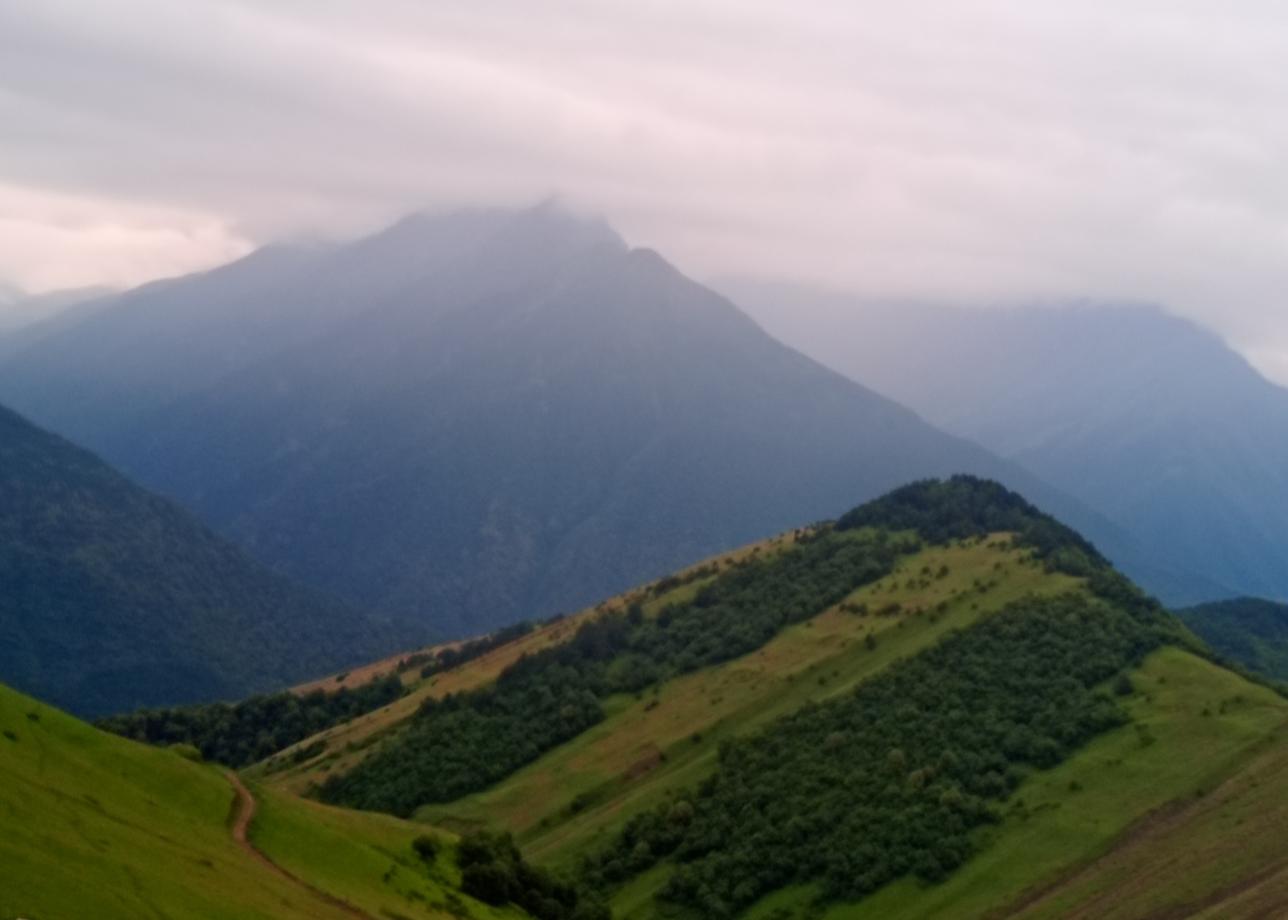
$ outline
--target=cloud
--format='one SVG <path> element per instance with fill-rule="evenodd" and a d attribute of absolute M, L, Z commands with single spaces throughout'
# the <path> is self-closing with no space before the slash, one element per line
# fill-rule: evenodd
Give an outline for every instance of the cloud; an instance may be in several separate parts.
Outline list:
<path fill-rule="evenodd" d="M 250 242 L 235 235 L 215 216 L 80 194 L 68 195 L 0 183 L 0 275 L 7 276 L 19 288 L 34 292 L 102 285 L 123 289 L 160 276 L 187 273 L 239 257 L 254 248 Z"/>
<path fill-rule="evenodd" d="M 536 7 L 520 0 L 396 0 L 374 7 L 331 1 L 135 0 L 0 0 L 1 183 L 40 198 L 76 199 L 131 243 L 95 252 L 102 238 L 85 229 L 32 232 L 25 250 L 0 252 L 0 272 L 26 285 L 104 279 L 117 251 L 133 253 L 130 274 L 171 272 L 220 260 L 246 242 L 306 232 L 354 233 L 415 207 L 528 202 L 554 192 L 606 213 L 633 241 L 658 247 L 698 276 L 759 273 L 849 287 L 869 296 L 915 296 L 978 302 L 1072 297 L 1157 301 L 1212 326 L 1283 380 L 1288 360 L 1288 321 L 1278 300 L 1288 281 L 1288 88 L 1279 75 L 1288 50 L 1288 11 L 1270 2 L 1033 3 L 1022 0 L 940 0 L 894 6 L 867 2 L 553 2 Z M 19 212 L 6 198 L 0 204 L 29 229 L 48 220 L 40 204 Z M 153 217 L 175 215 L 171 234 Z"/>

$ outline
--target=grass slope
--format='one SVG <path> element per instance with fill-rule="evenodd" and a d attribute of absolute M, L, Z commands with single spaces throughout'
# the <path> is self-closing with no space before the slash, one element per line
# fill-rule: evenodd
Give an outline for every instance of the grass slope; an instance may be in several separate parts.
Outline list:
<path fill-rule="evenodd" d="M 608 719 L 492 788 L 448 805 L 423 808 L 418 817 L 461 830 L 492 822 L 515 831 L 531 858 L 566 865 L 596 841 L 610 836 L 627 817 L 664 799 L 668 790 L 694 784 L 713 769 L 719 741 L 763 725 L 808 703 L 840 694 L 893 661 L 926 648 L 952 628 L 961 627 L 1023 595 L 1066 591 L 1075 582 L 1026 562 L 1027 552 L 1009 549 L 1009 540 L 1000 534 L 994 539 L 926 549 L 904 560 L 891 575 L 850 595 L 846 603 L 865 603 L 872 612 L 896 602 L 904 611 L 900 616 L 857 616 L 835 607 L 783 631 L 760 650 L 742 658 L 669 681 L 654 694 L 614 698 Z M 943 565 L 949 568 L 947 577 L 927 579 L 923 571 L 938 572 Z M 932 619 L 929 612 L 946 600 L 948 607 Z M 864 640 L 871 632 L 877 647 L 869 650 Z M 992 585 L 982 593 L 975 585 Z"/>
<path fill-rule="evenodd" d="M 974 832 L 973 857 L 937 885 L 902 877 L 858 901 L 819 906 L 813 884 L 780 889 L 742 913 L 752 920 L 862 920 L 869 918 L 1133 918 L 1278 916 L 1288 910 L 1288 862 L 1279 833 L 1288 819 L 1288 700 L 1185 647 L 1180 628 L 1171 642 L 1144 659 L 1119 698 L 1130 721 L 1098 736 L 1048 771 L 1018 766 L 1023 782 L 1001 804 L 1000 821 Z M 828 702 L 1020 599 L 1088 590 L 1115 604 L 1135 604 L 1129 587 L 1116 588 L 1090 549 L 1063 535 L 1054 522 L 1020 509 L 1014 519 L 1029 548 L 1018 549 L 1010 532 L 963 538 L 950 528 L 898 563 L 895 572 L 807 619 L 787 626 L 755 652 L 630 693 L 604 699 L 605 719 L 484 791 L 419 810 L 418 818 L 460 833 L 486 826 L 512 830 L 530 859 L 569 870 L 613 840 L 629 820 L 714 776 L 721 742 L 759 732 L 812 704 Z M 295 768 L 281 758 L 254 771 L 273 790 L 302 790 L 377 750 L 424 699 L 486 685 L 520 656 L 565 641 L 596 611 L 642 602 L 646 617 L 697 592 L 709 577 L 665 587 L 657 583 L 542 628 L 488 655 L 429 679 L 408 678 L 411 697 L 326 734 L 327 751 Z M 612 891 L 618 920 L 690 915 L 655 898 L 675 867 L 665 861 Z M 945 521 L 968 529 L 984 518 L 946 515 L 934 504 L 904 500 L 892 502 L 895 511 L 922 514 L 926 521 L 891 517 L 880 501 L 862 510 L 882 518 L 878 526 L 924 530 Z M 1059 573 L 1034 559 L 1032 547 L 1048 544 L 1059 554 L 1083 548 L 1083 563 L 1064 567 L 1089 579 Z M 793 545 L 788 536 L 743 552 L 778 552 Z M 403 866 L 395 857 L 382 864 L 395 880 Z M 269 796 L 298 810 L 322 807 Z M 991 497 L 967 490 L 948 498 Z"/>
<path fill-rule="evenodd" d="M 472 661 L 422 680 L 416 667 L 401 673 L 409 693 L 389 705 L 305 739 L 251 769 L 248 774 L 276 788 L 302 794 L 324 781 L 330 773 L 351 769 L 371 753 L 376 742 L 394 732 L 415 713 L 425 700 L 473 690 L 494 682 L 499 674 L 523 657 L 570 640 L 584 622 L 607 610 L 623 610 L 632 602 L 639 601 L 647 612 L 654 613 L 667 603 L 685 601 L 711 578 L 700 574 L 714 568 L 727 569 L 750 556 L 770 557 L 792 546 L 797 538 L 794 531 L 723 553 L 678 571 L 675 576 L 681 584 L 658 591 L 656 581 L 581 611 L 543 625 L 529 633 Z M 358 686 L 397 671 L 398 662 L 414 652 L 410 652 L 301 686 L 297 691 Z M 293 763 L 294 754 L 321 742 L 324 746 L 323 752 Z"/>
<path fill-rule="evenodd" d="M 1155 652 L 1133 676 L 1136 691 L 1127 704 L 1133 722 L 1104 735 L 1055 769 L 1034 774 L 1013 794 L 1002 824 L 985 832 L 987 846 L 942 884 L 930 886 L 904 879 L 857 903 L 835 905 L 820 915 L 809 912 L 813 891 L 799 888 L 777 892 L 746 913 L 749 920 L 812 916 L 835 920 L 921 920 L 928 918 L 1136 918 L 1154 916 L 1197 902 L 1281 862 L 1285 856 L 1277 830 L 1288 817 L 1288 701 L 1190 653 L 1171 646 Z M 1223 917 L 1257 916 L 1226 906 Z M 644 910 L 620 914 L 625 917 L 651 915 Z"/>
<path fill-rule="evenodd" d="M 135 920 L 147 917 L 202 920 L 327 920 L 354 916 L 276 872 L 232 841 L 228 825 L 233 794 L 227 779 L 215 768 L 191 762 L 172 752 L 136 744 L 99 731 L 55 709 L 0 686 L 0 917 L 53 918 L 94 917 L 98 920 Z M 455 877 L 447 845 L 434 868 L 418 867 L 409 840 L 426 829 L 380 816 L 351 814 L 269 795 L 263 802 L 252 832 L 254 841 L 304 882 L 379 916 L 421 918 L 452 916 L 487 918 L 518 917 L 516 913 L 500 913 L 454 894 Z M 396 879 L 384 877 L 397 864 Z"/>
<path fill-rule="evenodd" d="M 255 786 L 260 808 L 251 836 L 255 845 L 276 863 L 302 879 L 325 879 L 325 890 L 372 915 L 386 917 L 452 916 L 496 920 L 526 916 L 520 910 L 489 907 L 459 893 L 461 878 L 454 857 L 453 836 L 384 815 L 348 811 Z M 432 865 L 426 865 L 412 850 L 412 840 L 427 833 L 439 840 L 439 849 Z"/>

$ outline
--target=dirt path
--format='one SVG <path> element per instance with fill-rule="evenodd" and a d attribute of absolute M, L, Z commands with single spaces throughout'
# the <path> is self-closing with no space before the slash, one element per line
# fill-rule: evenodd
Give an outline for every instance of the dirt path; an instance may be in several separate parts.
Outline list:
<path fill-rule="evenodd" d="M 275 874 L 307 892 L 311 897 L 322 901 L 351 917 L 367 920 L 375 919 L 351 904 L 312 885 L 275 863 L 250 840 L 249 830 L 257 811 L 257 803 L 253 795 L 235 772 L 227 771 L 225 775 L 235 792 L 230 819 L 230 831 L 234 841 L 253 858 Z"/>

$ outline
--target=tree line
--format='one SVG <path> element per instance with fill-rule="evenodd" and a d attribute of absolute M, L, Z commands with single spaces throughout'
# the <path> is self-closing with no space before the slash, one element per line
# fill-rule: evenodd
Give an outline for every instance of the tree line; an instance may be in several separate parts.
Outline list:
<path fill-rule="evenodd" d="M 405 693 L 400 677 L 391 675 L 351 689 L 346 687 L 329 692 L 320 689 L 301 695 L 287 691 L 251 697 L 236 703 L 220 703 L 140 710 L 105 718 L 95 723 L 100 728 L 139 741 L 160 745 L 191 744 L 207 759 L 238 768 L 262 760 L 295 743 L 332 726 L 350 720 L 396 700 Z"/>
<path fill-rule="evenodd" d="M 570 641 L 524 657 L 505 670 L 492 686 L 424 703 L 408 725 L 350 771 L 329 777 L 318 793 L 325 801 L 408 816 L 423 804 L 449 801 L 494 783 L 603 719 L 602 700 L 616 693 L 637 693 L 660 681 L 753 652 L 787 625 L 807 619 L 891 571 L 898 557 L 918 548 L 916 539 L 868 531 L 826 532 L 769 558 L 750 559 L 724 571 L 688 601 L 668 605 L 649 618 L 637 603 L 624 612 L 608 611 L 581 626 Z"/>
<path fill-rule="evenodd" d="M 823 900 L 856 899 L 908 873 L 935 882 L 961 864 L 975 849 L 973 830 L 997 819 L 997 803 L 1011 792 L 1029 769 L 1053 767 L 1094 736 L 1125 721 L 1124 710 L 1100 685 L 1133 666 L 1174 633 L 1160 610 L 1130 611 L 1078 593 L 1054 599 L 1024 601 L 880 673 L 843 698 L 804 708 L 756 734 L 722 744 L 716 772 L 696 789 L 631 819 L 612 844 L 584 863 L 583 874 L 589 885 L 606 891 L 668 857 L 676 864 L 660 898 L 712 918 L 731 917 L 767 893 L 794 883 L 820 882 Z"/>

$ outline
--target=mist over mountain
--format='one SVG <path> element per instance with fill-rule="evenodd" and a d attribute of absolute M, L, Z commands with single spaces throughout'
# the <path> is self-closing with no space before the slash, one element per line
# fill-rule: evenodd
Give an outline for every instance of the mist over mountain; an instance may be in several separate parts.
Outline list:
<path fill-rule="evenodd" d="M 1241 592 L 1273 597 L 1288 596 L 1288 571 L 1282 563 L 1288 523 L 1288 391 L 1266 379 L 1212 333 L 1154 307 L 1093 305 L 1014 310 L 971 310 L 910 304 L 885 306 L 788 287 L 733 283 L 726 285 L 768 329 L 825 364 L 892 395 L 943 428 L 981 443 L 1112 518 L 1144 542 L 1163 550 L 1181 566 Z"/>
<path fill-rule="evenodd" d="M 53 428 L 96 449 L 142 482 L 176 499 L 262 560 L 287 574 L 418 628 L 454 635 L 576 607 L 694 559 L 811 520 L 917 477 L 967 471 L 1001 478 L 1062 512 L 1138 573 L 1152 565 L 1120 530 L 972 444 L 945 435 L 900 406 L 779 344 L 725 299 L 684 277 L 654 252 L 629 248 L 609 227 L 548 205 L 521 212 L 488 211 L 408 218 L 387 231 L 345 246 L 304 250 L 274 247 L 212 272 L 143 287 L 78 326 L 43 340 L 0 368 L 0 394 Z M 1206 595 L 1192 585 L 1176 593 L 1193 601 Z"/>
<path fill-rule="evenodd" d="M 0 359 L 26 348 L 45 336 L 69 325 L 109 302 L 114 289 L 103 285 L 55 291 L 35 295 L 26 293 L 12 286 L 0 283 Z"/>
<path fill-rule="evenodd" d="M 98 714 L 139 706 L 233 697 L 271 688 L 390 649 L 390 632 L 372 619 L 270 573 L 173 504 L 137 487 L 89 454 L 0 407 L 0 680 L 81 713 Z"/>
<path fill-rule="evenodd" d="M 53 291 L 39 294 L 30 294 L 14 286 L 0 282 L 0 333 L 9 333 L 28 325 L 49 320 L 63 311 L 80 303 L 107 296 L 113 292 L 112 288 L 105 286 L 93 286 Z"/>

